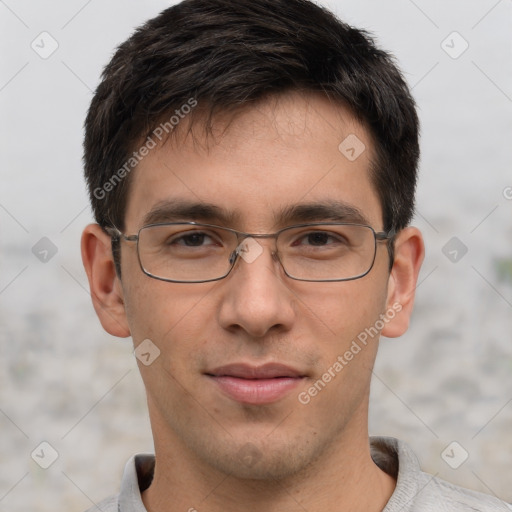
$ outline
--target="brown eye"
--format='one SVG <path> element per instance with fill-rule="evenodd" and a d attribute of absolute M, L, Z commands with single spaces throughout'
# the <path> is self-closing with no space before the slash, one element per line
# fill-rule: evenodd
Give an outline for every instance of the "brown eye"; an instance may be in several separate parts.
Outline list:
<path fill-rule="evenodd" d="M 193 233 L 195 234 L 186 235 L 179 238 L 178 241 L 183 243 L 183 245 L 194 247 L 200 246 L 204 244 L 203 243 L 206 237 L 206 235 L 202 233 Z"/>

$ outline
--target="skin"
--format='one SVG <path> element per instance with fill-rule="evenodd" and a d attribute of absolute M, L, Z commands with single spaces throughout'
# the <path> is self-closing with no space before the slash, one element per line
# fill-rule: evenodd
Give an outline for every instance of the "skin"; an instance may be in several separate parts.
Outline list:
<path fill-rule="evenodd" d="M 359 333 L 374 325 L 378 317 L 398 302 L 402 309 L 381 330 L 386 337 L 398 337 L 407 330 L 417 278 L 424 254 L 421 233 L 409 226 L 397 235 L 394 264 L 390 273 L 386 244 L 379 244 L 371 273 L 354 281 L 323 283 L 302 282 L 289 279 L 272 255 L 273 240 L 257 240 L 265 250 L 252 264 L 240 259 L 229 276 L 221 281 L 196 284 L 169 283 L 149 278 L 139 268 L 135 243 L 122 243 L 122 281 L 116 276 L 110 248 L 110 238 L 95 224 L 85 227 L 82 240 L 82 253 L 96 311 L 104 328 L 114 336 L 132 336 L 136 346 L 148 337 L 162 353 L 149 367 L 138 363 L 146 389 L 157 460 L 153 482 L 142 498 L 149 512 L 196 509 L 200 511 L 259 511 L 272 512 L 336 510 L 381 511 L 395 488 L 396 480 L 379 469 L 370 457 L 367 419 L 371 374 L 378 347 L 377 335 L 305 406 L 296 397 L 317 381 L 350 346 Z M 368 173 L 373 143 L 366 129 L 344 108 L 314 94 L 289 93 L 275 100 L 267 100 L 239 114 L 229 127 L 219 118 L 215 139 L 206 141 L 198 130 L 195 145 L 190 136 L 177 145 L 170 142 L 153 150 L 134 171 L 127 205 L 125 233 L 134 235 L 143 224 L 143 218 L 159 201 L 174 199 L 213 203 L 236 215 L 229 227 L 252 233 L 271 233 L 283 226 L 274 215 L 290 205 L 338 200 L 359 208 L 375 231 L 383 231 L 382 210 Z M 304 376 L 297 388 L 273 404 L 245 405 L 226 397 L 204 372 L 210 369 L 236 361 L 256 365 L 277 361 L 300 370 Z M 355 134 L 367 147 L 361 156 L 351 163 L 337 148 L 348 134 Z"/>

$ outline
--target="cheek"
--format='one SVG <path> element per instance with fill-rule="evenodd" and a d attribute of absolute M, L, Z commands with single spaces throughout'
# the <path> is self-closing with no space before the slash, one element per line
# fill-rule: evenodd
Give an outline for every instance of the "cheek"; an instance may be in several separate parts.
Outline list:
<path fill-rule="evenodd" d="M 128 287 L 126 304 L 133 340 L 136 347 L 148 338 L 159 350 L 152 348 L 151 354 L 159 354 L 148 366 L 140 359 L 138 366 L 145 385 L 149 400 L 157 404 L 163 410 L 179 408 L 183 413 L 187 407 L 187 393 L 183 394 L 183 389 L 193 389 L 195 371 L 200 361 L 200 355 L 206 351 L 209 340 L 204 337 L 205 326 L 212 325 L 211 313 L 206 306 L 205 291 L 187 287 L 178 288 L 179 284 L 168 283 L 143 276 L 138 283 L 133 283 Z"/>
<path fill-rule="evenodd" d="M 384 312 L 387 294 L 386 287 L 387 278 L 384 273 L 376 272 L 358 280 L 335 283 L 322 283 L 317 286 L 312 286 L 304 287 L 298 293 L 304 306 L 305 322 L 310 323 L 310 329 L 312 333 L 323 333 L 330 341 L 333 349 L 340 350 L 361 332 L 375 324 L 380 314 Z"/>
<path fill-rule="evenodd" d="M 177 366 L 182 359 L 190 359 L 191 350 L 200 350 L 202 345 L 208 342 L 201 334 L 207 326 L 211 326 L 214 318 L 214 309 L 209 303 L 208 298 L 213 284 L 184 285 L 156 280 L 141 273 L 140 277 L 131 281 L 125 290 L 125 305 L 132 335 L 135 345 L 146 339 L 150 340 L 157 345 L 165 359 Z"/>
<path fill-rule="evenodd" d="M 330 288 L 324 287 L 322 294 L 304 293 L 304 302 L 310 312 L 304 322 L 310 332 L 315 334 L 321 358 L 316 367 L 316 373 L 298 398 L 304 409 L 304 414 L 310 427 L 316 429 L 327 429 L 333 433 L 354 414 L 359 407 L 365 407 L 374 363 L 377 352 L 379 334 L 374 328 L 385 308 L 386 296 L 385 277 L 377 274 L 373 277 L 368 276 L 359 280 L 335 283 Z M 325 417 L 325 410 L 331 411 L 329 418 Z"/>

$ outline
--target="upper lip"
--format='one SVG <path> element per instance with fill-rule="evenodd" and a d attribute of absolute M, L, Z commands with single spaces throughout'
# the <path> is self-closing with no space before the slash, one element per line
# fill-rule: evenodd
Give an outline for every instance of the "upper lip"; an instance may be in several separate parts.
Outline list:
<path fill-rule="evenodd" d="M 270 363 L 259 366 L 255 366 L 243 363 L 235 363 L 221 366 L 205 373 L 208 375 L 218 377 L 226 376 L 238 378 L 251 379 L 266 379 L 282 377 L 296 378 L 305 376 L 300 371 L 285 365 L 277 363 Z"/>

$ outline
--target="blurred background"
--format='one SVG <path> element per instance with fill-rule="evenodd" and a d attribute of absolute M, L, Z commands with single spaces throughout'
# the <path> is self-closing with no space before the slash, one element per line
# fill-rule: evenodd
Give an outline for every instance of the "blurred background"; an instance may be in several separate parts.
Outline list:
<path fill-rule="evenodd" d="M 175 2 L 121 0 L 53 0 L 48 2 L 1 0 L 0 5 L 0 131 L 1 156 L 0 221 L 0 511 L 83 511 L 108 495 L 117 493 L 124 464 L 133 453 L 153 450 L 144 393 L 129 340 L 114 339 L 103 331 L 93 311 L 78 244 L 83 227 L 92 220 L 82 173 L 83 120 L 102 69 L 117 46 L 129 36 L 135 27 Z M 422 126 L 422 156 L 415 223 L 424 233 L 427 252 L 417 291 L 416 307 L 409 332 L 400 339 L 382 340 L 371 392 L 370 434 L 394 436 L 407 441 L 415 451 L 424 470 L 452 482 L 512 501 L 512 162 L 512 1 L 494 0 L 330 0 L 321 2 L 349 23 L 372 32 L 380 45 L 395 55 L 417 99 Z"/>

